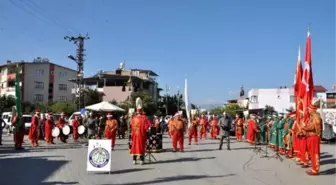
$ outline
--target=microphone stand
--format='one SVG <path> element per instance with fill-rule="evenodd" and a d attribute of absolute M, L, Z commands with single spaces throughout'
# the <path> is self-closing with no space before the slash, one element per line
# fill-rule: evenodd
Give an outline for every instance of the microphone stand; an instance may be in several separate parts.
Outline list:
<path fill-rule="evenodd" d="M 257 141 L 259 141 L 259 138 L 257 132 L 254 133 L 255 137 L 254 150 L 254 151 L 256 154 L 260 153 L 262 151 L 261 147 L 257 147 Z"/>
<path fill-rule="evenodd" d="M 261 156 L 261 158 L 269 158 L 268 154 L 268 150 L 266 149 L 268 149 L 269 137 L 269 130 L 268 128 L 266 134 L 268 135 L 265 135 L 266 139 L 265 141 L 266 141 L 265 148 L 264 152 L 265 150 L 265 155 Z"/>

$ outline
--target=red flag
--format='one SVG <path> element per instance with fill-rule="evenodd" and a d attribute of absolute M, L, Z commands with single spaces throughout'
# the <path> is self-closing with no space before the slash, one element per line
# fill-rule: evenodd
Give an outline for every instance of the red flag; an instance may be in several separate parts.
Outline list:
<path fill-rule="evenodd" d="M 308 30 L 306 45 L 305 62 L 302 79 L 302 83 L 300 89 L 301 93 L 299 94 L 302 95 L 303 99 L 303 109 L 304 113 L 303 118 L 304 123 L 306 123 L 308 120 L 308 107 L 312 102 L 312 100 L 314 96 L 314 91 L 313 74 L 312 69 L 311 50 L 311 37 L 309 29 Z"/>
<path fill-rule="evenodd" d="M 296 120 L 299 124 L 300 120 L 300 111 L 302 111 L 302 102 L 301 104 L 302 97 L 300 97 L 300 89 L 302 82 L 301 84 L 302 76 L 302 72 L 301 57 L 300 46 L 298 52 L 298 57 L 297 61 L 296 70 L 294 81 L 294 95 L 295 99 L 296 115 Z"/>
<path fill-rule="evenodd" d="M 298 58 L 296 67 L 296 71 L 294 81 L 294 94 L 296 101 L 299 97 L 299 94 L 300 90 L 299 92 L 301 85 L 302 73 L 301 56 L 300 48 L 299 46 L 298 54 Z"/>

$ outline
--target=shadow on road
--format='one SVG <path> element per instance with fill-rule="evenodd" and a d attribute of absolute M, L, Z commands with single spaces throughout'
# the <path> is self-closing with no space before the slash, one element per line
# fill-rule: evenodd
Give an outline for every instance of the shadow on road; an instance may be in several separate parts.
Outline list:
<path fill-rule="evenodd" d="M 336 173 L 336 168 L 335 167 L 333 168 L 322 171 L 320 171 L 320 175 L 335 175 Z"/>
<path fill-rule="evenodd" d="M 231 148 L 231 150 L 244 150 L 253 149 L 256 147 L 252 146 L 251 147 L 247 147 L 235 148 Z"/>
<path fill-rule="evenodd" d="M 112 184 L 115 185 L 125 185 L 123 184 L 132 185 L 140 185 L 155 184 L 171 182 L 176 181 L 194 180 L 196 180 L 208 178 L 220 178 L 233 176 L 236 174 L 230 174 L 226 175 L 215 176 L 203 175 L 185 175 L 173 176 L 169 177 L 157 178 L 153 180 L 140 182 L 135 182 L 133 183 L 127 182 L 120 184 Z M 100 184 L 103 185 L 113 185 L 111 184 Z"/>
<path fill-rule="evenodd" d="M 188 158 L 183 158 L 173 159 L 169 160 L 161 161 L 152 162 L 152 164 L 161 164 L 170 163 L 185 162 L 193 162 L 203 160 L 211 159 L 215 159 L 215 157 L 206 157 L 202 158 L 190 157 L 186 157 Z"/>
<path fill-rule="evenodd" d="M 133 168 L 131 169 L 127 169 L 112 171 L 110 173 L 108 172 L 94 172 L 94 175 L 104 175 L 108 174 L 106 175 L 110 174 L 112 175 L 113 174 L 121 174 L 130 173 L 144 171 L 148 170 L 152 170 L 154 168 Z"/>
<path fill-rule="evenodd" d="M 37 152 L 42 152 L 48 150 L 59 150 L 66 149 L 66 150 L 70 149 L 74 149 L 83 148 L 83 146 L 81 145 L 73 145 L 65 144 L 63 145 L 56 145 L 44 146 L 40 146 L 36 148 L 29 147 L 25 147 L 25 149 L 23 150 L 15 150 L 13 146 L 0 147 L 0 157 L 2 157 L 1 153 L 2 154 L 10 154 L 19 153 L 23 153 L 30 152 L 28 153 Z"/>
<path fill-rule="evenodd" d="M 336 159 L 334 158 L 330 159 L 322 160 L 320 162 L 320 165 L 334 164 L 336 164 Z"/>
<path fill-rule="evenodd" d="M 54 181 L 52 182 L 44 182 L 40 184 L 45 185 L 71 185 L 80 184 L 77 182 L 66 182 L 58 181 Z"/>
<path fill-rule="evenodd" d="M 321 153 L 320 159 L 330 158 L 334 156 L 329 154 L 323 155 Z"/>
<path fill-rule="evenodd" d="M 52 174 L 59 169 L 64 165 L 68 163 L 68 161 L 62 160 L 53 161 L 42 157 L 18 157 L 16 158 L 0 158 L 0 172 L 1 184 L 8 185 L 17 185 L 38 184 L 42 185 L 71 184 L 79 184 L 76 182 L 42 182 L 45 180 Z"/>
<path fill-rule="evenodd" d="M 208 151 L 212 152 L 210 151 L 215 151 L 219 150 L 216 148 L 212 148 L 214 149 L 200 149 L 185 151 L 188 153 L 201 152 L 210 152 Z"/>

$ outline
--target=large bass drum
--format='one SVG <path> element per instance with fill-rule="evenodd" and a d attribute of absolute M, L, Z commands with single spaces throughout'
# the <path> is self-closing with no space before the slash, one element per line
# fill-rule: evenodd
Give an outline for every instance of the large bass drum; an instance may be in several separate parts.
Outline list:
<path fill-rule="evenodd" d="M 81 124 L 78 128 L 78 134 L 81 135 L 85 133 L 86 128 L 82 125 Z"/>
<path fill-rule="evenodd" d="M 71 130 L 69 126 L 67 125 L 65 125 L 62 129 L 62 131 L 63 135 L 67 135 L 66 136 L 70 134 L 71 132 Z"/>
<path fill-rule="evenodd" d="M 60 131 L 58 127 L 54 127 L 52 130 L 52 136 L 54 137 L 58 137 L 60 135 Z"/>

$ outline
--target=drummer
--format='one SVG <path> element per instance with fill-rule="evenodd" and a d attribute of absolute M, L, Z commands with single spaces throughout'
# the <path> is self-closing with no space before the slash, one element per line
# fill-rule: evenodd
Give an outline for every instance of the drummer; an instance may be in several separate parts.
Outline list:
<path fill-rule="evenodd" d="M 62 131 L 62 129 L 65 125 L 66 127 L 65 114 L 63 111 L 61 114 L 61 116 L 58 121 L 57 124 L 57 126 L 60 130 L 61 131 Z M 61 132 L 60 131 L 60 134 L 58 138 L 64 143 L 66 143 L 67 137 L 66 135 L 65 135 Z"/>
<path fill-rule="evenodd" d="M 73 138 L 75 142 L 77 142 L 79 137 L 78 131 L 78 127 L 80 126 L 79 120 L 79 116 L 77 115 L 75 115 L 75 119 L 73 120 L 72 121 L 73 134 Z"/>
<path fill-rule="evenodd" d="M 45 129 L 44 127 L 45 133 L 45 139 L 48 145 L 49 144 L 56 144 L 53 141 L 52 130 L 54 127 L 54 122 L 52 118 L 52 113 L 48 113 L 47 118 L 44 125 Z"/>

